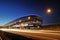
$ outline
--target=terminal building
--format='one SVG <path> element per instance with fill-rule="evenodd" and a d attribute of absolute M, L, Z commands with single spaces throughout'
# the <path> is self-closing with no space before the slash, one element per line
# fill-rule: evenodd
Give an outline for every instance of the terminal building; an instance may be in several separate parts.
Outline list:
<path fill-rule="evenodd" d="M 42 21 L 41 17 L 34 15 L 28 15 L 30 16 L 25 16 L 12 21 L 9 23 L 5 25 L 3 25 L 7 28 L 13 28 L 26 29 L 36 29 L 41 27 Z"/>

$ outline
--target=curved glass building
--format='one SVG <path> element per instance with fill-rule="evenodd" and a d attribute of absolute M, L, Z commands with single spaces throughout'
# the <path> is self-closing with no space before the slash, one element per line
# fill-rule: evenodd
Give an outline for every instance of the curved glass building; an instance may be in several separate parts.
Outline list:
<path fill-rule="evenodd" d="M 5 27 L 10 28 L 14 28 L 27 29 L 33 29 L 40 28 L 40 27 L 42 23 L 42 21 L 41 17 L 33 15 L 28 15 L 30 16 L 25 16 L 12 21 L 12 22 L 9 23 L 5 25 Z"/>

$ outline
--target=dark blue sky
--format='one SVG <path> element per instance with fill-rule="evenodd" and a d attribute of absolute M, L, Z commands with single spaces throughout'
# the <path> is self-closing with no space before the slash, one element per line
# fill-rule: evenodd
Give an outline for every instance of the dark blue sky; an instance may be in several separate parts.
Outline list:
<path fill-rule="evenodd" d="M 60 1 L 58 0 L 50 0 L 48 1 L 44 0 L 46 1 L 42 0 L 0 0 L 0 24 L 1 26 L 9 22 L 14 20 L 23 16 L 30 15 L 37 15 L 41 17 L 42 17 L 43 21 L 43 25 L 56 24 L 60 24 L 60 3 L 59 5 Z M 48 8 L 50 8 L 54 11 L 52 13 L 48 15 L 49 14 L 46 14 L 45 10 Z"/>

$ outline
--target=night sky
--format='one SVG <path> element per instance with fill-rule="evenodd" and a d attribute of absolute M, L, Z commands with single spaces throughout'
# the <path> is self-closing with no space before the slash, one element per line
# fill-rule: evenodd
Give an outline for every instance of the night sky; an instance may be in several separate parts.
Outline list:
<path fill-rule="evenodd" d="M 37 15 L 41 17 L 43 21 L 43 25 L 49 25 L 56 24 L 60 24 L 60 1 L 58 0 L 47 0 L 49 1 L 45 0 L 0 0 L 0 26 L 4 25 L 9 22 L 21 17 L 29 15 Z M 46 9 L 50 8 L 51 8 L 52 11 L 51 14 L 47 14 L 46 11 Z"/>

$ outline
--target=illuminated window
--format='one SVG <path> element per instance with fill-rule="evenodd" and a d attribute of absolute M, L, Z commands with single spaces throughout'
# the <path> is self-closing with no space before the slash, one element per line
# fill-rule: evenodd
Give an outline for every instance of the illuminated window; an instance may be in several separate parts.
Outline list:
<path fill-rule="evenodd" d="M 38 19 L 37 22 L 39 22 Z"/>
<path fill-rule="evenodd" d="M 32 19 L 30 18 L 32 17 L 28 17 L 28 20 Z"/>
<path fill-rule="evenodd" d="M 28 26 L 28 24 L 23 24 L 22 22 L 21 26 Z"/>
<path fill-rule="evenodd" d="M 18 21 L 21 22 L 21 20 Z"/>

